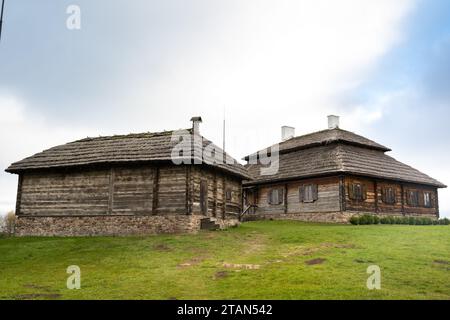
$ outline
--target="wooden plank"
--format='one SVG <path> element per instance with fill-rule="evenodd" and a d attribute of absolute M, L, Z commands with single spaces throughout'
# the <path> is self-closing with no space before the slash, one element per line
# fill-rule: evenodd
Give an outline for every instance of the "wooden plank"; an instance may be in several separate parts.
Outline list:
<path fill-rule="evenodd" d="M 375 198 L 375 211 L 377 214 L 379 210 L 378 205 L 378 185 L 376 180 L 374 181 L 373 182 L 374 186 Z"/>
<path fill-rule="evenodd" d="M 189 204 L 191 196 L 190 189 L 190 166 L 186 166 L 186 199 L 185 204 L 186 214 L 189 215 L 190 213 L 190 206 Z"/>
<path fill-rule="evenodd" d="M 108 213 L 112 215 L 114 203 L 113 205 L 114 197 L 114 186 L 115 172 L 114 168 L 111 168 L 110 171 L 109 186 L 109 190 L 108 209 Z"/>
<path fill-rule="evenodd" d="M 240 213 L 239 211 L 240 215 L 243 211 L 245 206 L 244 205 L 243 189 L 242 184 L 239 180 L 238 184 L 239 186 L 239 191 L 240 207 Z"/>
<path fill-rule="evenodd" d="M 345 208 L 346 200 L 345 202 L 346 197 L 345 188 L 345 178 L 344 176 L 340 176 L 339 179 L 339 203 L 340 211 L 342 212 L 346 211 L 346 206 Z"/>
<path fill-rule="evenodd" d="M 18 181 L 17 193 L 16 202 L 16 208 L 15 213 L 16 215 L 20 215 L 21 213 L 21 208 L 22 190 L 23 178 L 23 174 L 19 174 Z"/>
<path fill-rule="evenodd" d="M 216 217 L 217 217 L 217 209 L 218 205 L 217 192 L 218 185 L 217 180 L 217 172 L 214 172 L 213 179 L 213 185 L 214 183 L 213 190 L 213 216 Z"/>
<path fill-rule="evenodd" d="M 226 192 L 227 186 L 225 176 L 225 174 L 222 178 L 223 193 L 222 194 L 223 203 L 222 210 L 222 218 L 224 218 L 226 217 L 227 207 Z"/>
<path fill-rule="evenodd" d="M 159 166 L 154 169 L 153 189 L 152 214 L 157 214 L 158 204 L 159 183 L 160 170 Z"/>
<path fill-rule="evenodd" d="M 283 193 L 285 194 L 283 194 L 284 200 L 283 198 L 284 206 L 284 214 L 287 214 L 288 210 L 288 187 L 287 183 L 285 184 L 284 185 L 284 189 Z"/>
<path fill-rule="evenodd" d="M 404 216 L 405 214 L 405 193 L 404 186 L 405 185 L 401 184 L 401 211 Z"/>
<path fill-rule="evenodd" d="M 438 189 L 436 189 L 435 194 L 435 201 L 436 213 L 438 219 L 440 215 L 439 206 L 439 202 Z"/>

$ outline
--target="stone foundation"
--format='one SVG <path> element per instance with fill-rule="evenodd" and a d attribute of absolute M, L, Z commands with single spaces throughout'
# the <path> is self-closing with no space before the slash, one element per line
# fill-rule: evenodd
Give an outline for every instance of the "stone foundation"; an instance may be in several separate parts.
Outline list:
<path fill-rule="evenodd" d="M 400 218 L 405 217 L 424 218 L 428 218 L 434 220 L 435 220 L 439 218 L 436 214 L 428 214 L 410 213 L 406 213 L 404 214 L 400 213 L 380 212 L 376 213 L 370 212 L 348 212 L 352 215 L 349 217 L 353 216 L 372 215 L 379 217 L 379 218 L 388 217 Z"/>
<path fill-rule="evenodd" d="M 210 219 L 220 226 L 220 229 L 226 229 L 231 227 L 235 227 L 239 225 L 240 223 L 240 222 L 237 217 L 232 217 L 228 216 L 227 219 L 211 217 Z"/>
<path fill-rule="evenodd" d="M 435 215 L 431 215 L 419 214 L 408 213 L 404 215 L 384 212 L 376 214 L 372 212 L 363 212 L 343 211 L 345 212 L 313 213 L 307 213 L 285 214 L 250 214 L 245 216 L 244 219 L 246 221 L 263 220 L 292 220 L 308 222 L 327 223 L 349 223 L 350 218 L 353 216 L 360 216 L 366 214 L 375 215 L 379 217 L 414 217 L 429 218 L 433 220 L 439 218 Z"/>
<path fill-rule="evenodd" d="M 18 236 L 114 236 L 143 235 L 171 233 L 197 233 L 200 229 L 200 221 L 205 216 L 191 215 L 160 215 L 156 216 L 56 216 L 52 217 L 26 216 L 17 217 L 15 233 Z M 217 219 L 216 223 L 220 225 L 220 229 L 239 224 L 238 219 Z"/>
<path fill-rule="evenodd" d="M 244 218 L 245 221 L 260 220 L 292 220 L 308 222 L 329 223 L 348 223 L 349 219 L 356 213 L 344 212 L 332 212 L 326 213 L 320 212 L 322 213 L 309 213 L 287 214 L 254 214 L 246 215 Z"/>

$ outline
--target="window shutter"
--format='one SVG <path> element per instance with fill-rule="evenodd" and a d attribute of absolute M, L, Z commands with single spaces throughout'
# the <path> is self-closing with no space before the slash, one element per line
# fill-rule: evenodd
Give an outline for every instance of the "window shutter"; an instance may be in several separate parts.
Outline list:
<path fill-rule="evenodd" d="M 281 204 L 283 203 L 284 195 L 284 190 L 280 188 L 279 190 L 278 188 L 278 202 L 276 203 Z"/>
<path fill-rule="evenodd" d="M 384 186 L 382 189 L 382 202 L 387 203 L 387 198 L 386 196 L 387 190 Z"/>
<path fill-rule="evenodd" d="M 412 194 L 410 190 L 407 190 L 407 198 L 406 196 L 407 203 L 410 207 L 412 203 Z"/>
<path fill-rule="evenodd" d="M 392 196 L 391 203 L 394 204 L 395 204 L 397 200 L 396 199 L 396 189 L 394 186 L 392 189 Z"/>
<path fill-rule="evenodd" d="M 362 200 L 366 200 L 367 198 L 367 188 L 365 184 L 361 184 L 361 190 L 362 194 L 361 196 Z"/>
<path fill-rule="evenodd" d="M 302 186 L 299 187 L 299 201 L 302 202 L 304 201 L 305 188 L 303 184 Z"/>
<path fill-rule="evenodd" d="M 315 183 L 312 187 L 313 196 L 312 194 L 313 201 L 317 201 L 318 199 L 318 185 L 316 184 Z"/>
<path fill-rule="evenodd" d="M 268 193 L 268 203 L 271 204 L 273 203 L 272 195 L 273 193 L 271 189 Z"/>
<path fill-rule="evenodd" d="M 278 190 L 276 189 L 272 189 L 271 194 L 272 194 L 271 199 L 271 204 L 275 204 L 274 205 L 278 204 Z"/>
<path fill-rule="evenodd" d="M 420 207 L 424 207 L 424 196 L 425 198 L 424 192 L 418 192 L 418 197 L 419 199 L 418 204 Z"/>
<path fill-rule="evenodd" d="M 353 184 L 349 184 L 348 189 L 348 194 L 350 199 L 354 200 L 355 198 L 355 185 Z"/>

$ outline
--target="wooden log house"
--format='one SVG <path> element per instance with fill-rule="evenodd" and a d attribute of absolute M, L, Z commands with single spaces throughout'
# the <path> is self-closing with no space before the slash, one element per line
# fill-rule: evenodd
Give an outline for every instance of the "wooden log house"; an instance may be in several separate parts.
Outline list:
<path fill-rule="evenodd" d="M 201 154 L 197 156 L 196 150 L 202 150 L 208 146 L 222 155 L 222 150 L 199 135 L 198 128 L 201 118 L 192 118 L 193 128 L 185 130 L 193 140 L 188 149 L 189 153 L 180 155 L 184 163 L 174 164 L 172 151 L 179 141 L 173 139 L 175 131 L 156 132 L 84 139 L 49 149 L 11 165 L 6 171 L 19 176 L 16 211 L 17 219 L 16 234 L 46 236 L 115 235 L 184 232 L 194 232 L 202 228 L 223 228 L 238 223 L 238 216 L 242 211 L 242 180 L 249 178 L 246 168 L 224 153 L 225 163 L 214 163 Z"/>
<path fill-rule="evenodd" d="M 269 175 L 262 174 L 261 154 L 269 154 L 273 148 L 267 148 L 244 158 L 258 160 L 243 166 L 199 134 L 198 128 L 201 118 L 193 117 L 193 128 L 184 131 L 192 138 L 189 142 L 188 152 L 179 157 L 184 163 L 175 163 L 173 152 L 179 141 L 173 138 L 176 131 L 169 131 L 83 139 L 49 149 L 11 165 L 6 171 L 19 175 L 16 209 L 17 220 L 16 235 L 71 235 L 118 235 L 160 233 L 195 232 L 202 228 L 223 228 L 238 224 L 240 219 L 288 219 L 321 222 L 347 222 L 351 216 L 369 213 L 381 216 L 411 216 L 439 218 L 438 189 L 447 186 L 417 170 L 398 161 L 386 154 L 390 149 L 371 140 L 339 128 L 337 116 L 329 116 L 329 129 L 297 137 L 294 136 L 293 128 L 283 126 L 283 141 L 279 144 L 278 171 Z M 226 161 L 216 163 L 217 155 Z"/>
<path fill-rule="evenodd" d="M 245 165 L 253 179 L 243 182 L 246 219 L 288 219 L 323 222 L 347 222 L 352 215 L 375 214 L 381 216 L 411 216 L 439 218 L 438 188 L 445 188 L 444 184 L 413 168 L 398 161 L 386 154 L 390 149 L 366 138 L 339 128 L 339 117 L 329 115 L 329 129 L 297 137 L 292 134 L 293 128 L 283 127 L 283 141 L 279 145 L 279 169 L 277 173 L 269 175 L 260 174 L 264 165 L 259 162 L 260 155 L 270 154 L 271 147 L 243 158 L 247 160 L 258 159 L 257 163 Z"/>

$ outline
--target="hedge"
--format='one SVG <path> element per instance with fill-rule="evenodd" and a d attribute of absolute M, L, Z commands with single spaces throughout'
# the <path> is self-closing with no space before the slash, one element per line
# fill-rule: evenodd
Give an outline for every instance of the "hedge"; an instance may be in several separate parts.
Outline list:
<path fill-rule="evenodd" d="M 410 217 L 380 217 L 372 215 L 366 215 L 359 216 L 352 216 L 349 221 L 352 225 L 361 225 L 384 224 L 392 224 L 415 225 L 450 225 L 450 219 L 446 218 L 438 220 L 434 220 L 430 218 Z"/>

